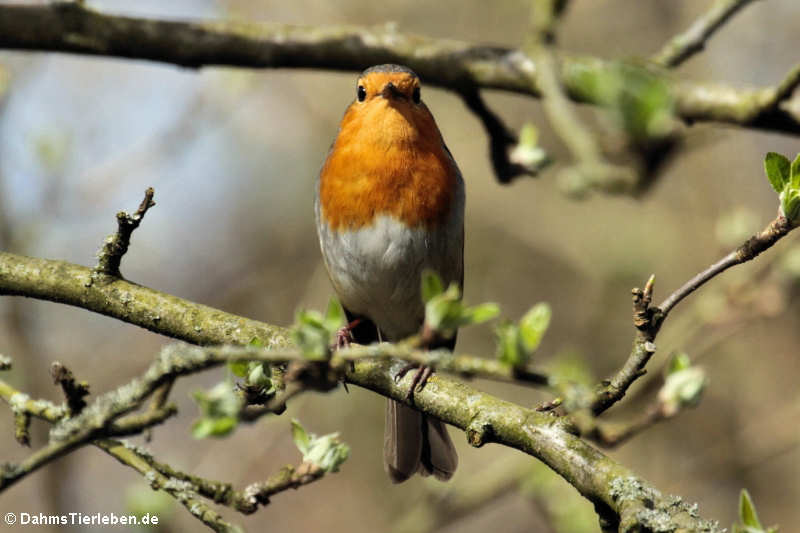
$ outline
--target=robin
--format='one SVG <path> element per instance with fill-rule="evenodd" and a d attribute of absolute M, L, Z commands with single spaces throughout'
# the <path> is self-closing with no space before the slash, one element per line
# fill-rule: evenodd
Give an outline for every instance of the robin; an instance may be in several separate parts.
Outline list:
<path fill-rule="evenodd" d="M 345 112 L 335 140 L 320 171 L 315 200 L 316 221 L 322 254 L 331 282 L 345 310 L 353 340 L 361 344 L 383 341 L 396 342 L 419 332 L 424 319 L 424 305 L 421 298 L 421 274 L 426 268 L 437 272 L 445 284 L 463 282 L 464 215 L 465 196 L 463 178 L 428 108 L 422 100 L 419 78 L 412 70 L 403 66 L 389 64 L 370 67 L 358 77 L 355 99 Z M 392 481 L 398 484 L 417 473 L 447 481 L 457 467 L 457 454 L 443 422 L 390 399 L 387 404 L 384 446 L 384 466 Z M 454 348 L 455 337 L 435 347 Z"/>

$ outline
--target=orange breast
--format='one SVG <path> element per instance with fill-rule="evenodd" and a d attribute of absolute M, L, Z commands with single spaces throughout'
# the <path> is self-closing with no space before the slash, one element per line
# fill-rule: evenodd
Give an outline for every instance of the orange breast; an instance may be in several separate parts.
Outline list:
<path fill-rule="evenodd" d="M 440 132 L 426 107 L 394 106 L 382 100 L 368 107 L 352 105 L 345 114 L 335 143 L 321 171 L 319 189 L 322 216 L 331 229 L 357 229 L 371 224 L 377 215 L 391 215 L 411 227 L 431 227 L 443 222 L 449 212 L 455 193 L 458 170 L 444 148 Z"/>

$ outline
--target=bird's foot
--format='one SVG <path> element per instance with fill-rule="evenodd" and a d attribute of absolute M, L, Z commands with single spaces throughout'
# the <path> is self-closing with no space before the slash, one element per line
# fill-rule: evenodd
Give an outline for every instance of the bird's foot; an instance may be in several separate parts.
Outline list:
<path fill-rule="evenodd" d="M 414 393 L 422 390 L 433 372 L 433 368 L 429 366 L 409 363 L 398 372 L 395 376 L 395 382 L 399 382 L 411 369 L 416 369 L 412 379 L 411 385 L 406 395 L 406 401 L 412 401 Z"/>
<path fill-rule="evenodd" d="M 354 341 L 352 331 L 361 321 L 360 317 L 347 324 L 339 329 L 336 334 L 336 343 L 334 347 L 335 350 L 344 349 L 349 347 L 350 343 Z"/>

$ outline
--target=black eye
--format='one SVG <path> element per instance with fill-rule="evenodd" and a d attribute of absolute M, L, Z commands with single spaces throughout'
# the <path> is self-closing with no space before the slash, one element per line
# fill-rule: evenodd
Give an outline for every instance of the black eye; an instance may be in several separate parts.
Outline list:
<path fill-rule="evenodd" d="M 419 87 L 415 87 L 412 94 L 412 98 L 414 103 L 420 103 L 421 99 L 421 92 Z"/>
<path fill-rule="evenodd" d="M 367 93 L 365 88 L 361 85 L 359 85 L 357 89 L 357 98 L 359 102 L 363 102 L 365 100 Z"/>

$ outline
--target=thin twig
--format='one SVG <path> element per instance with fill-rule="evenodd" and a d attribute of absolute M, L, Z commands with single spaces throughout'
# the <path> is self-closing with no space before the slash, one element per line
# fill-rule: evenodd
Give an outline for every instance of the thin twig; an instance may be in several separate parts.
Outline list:
<path fill-rule="evenodd" d="M 89 395 L 89 385 L 86 381 L 78 382 L 76 381 L 71 371 L 58 361 L 56 361 L 51 364 L 50 372 L 55 385 L 60 385 L 66 400 L 69 413 L 71 416 L 78 415 L 86 405 L 85 397 Z"/>
<path fill-rule="evenodd" d="M 524 51 L 536 62 L 537 70 L 536 79 L 543 96 L 543 108 L 554 130 L 565 144 L 575 160 L 574 165 L 562 172 L 562 181 L 570 194 L 581 195 L 595 187 L 608 192 L 629 192 L 634 189 L 638 181 L 637 173 L 630 168 L 612 164 L 605 159 L 595 137 L 581 121 L 567 97 L 560 76 L 556 57 L 550 47 L 553 38 L 556 16 L 553 11 L 555 7 L 555 0 L 533 0 L 531 7 L 531 32 Z"/>
<path fill-rule="evenodd" d="M 93 282 L 102 277 L 121 278 L 120 267 L 122 258 L 128 250 L 132 234 L 139 226 L 146 212 L 156 204 L 153 200 L 154 191 L 151 186 L 145 192 L 144 198 L 137 210 L 132 216 L 122 210 L 116 215 L 118 226 L 117 232 L 105 239 L 102 247 L 98 254 L 98 263 L 94 270 Z"/>
<path fill-rule="evenodd" d="M 681 410 L 676 410 L 668 414 L 657 402 L 656 404 L 648 408 L 634 420 L 623 422 L 604 422 L 591 416 L 590 428 L 582 428 L 581 434 L 605 448 L 617 447 L 638 434 L 658 423 L 674 417 Z"/>
<path fill-rule="evenodd" d="M 195 493 L 216 503 L 224 505 L 244 514 L 253 514 L 261 506 L 267 505 L 271 496 L 290 489 L 295 489 L 320 479 L 325 476 L 325 471 L 317 465 L 305 462 L 296 467 L 287 465 L 264 481 L 253 483 L 240 490 L 235 490 L 230 483 L 221 482 L 186 473 L 175 469 L 168 464 L 157 461 L 151 454 L 140 448 L 126 443 L 107 439 L 96 442 L 96 445 L 127 466 L 132 467 L 150 479 L 155 479 L 156 483 L 152 488 L 165 490 L 180 500 L 178 495 L 168 490 L 170 487 L 179 488 L 186 493 Z M 149 468 L 143 468 L 145 462 Z"/>
<path fill-rule="evenodd" d="M 656 350 L 654 342 L 658 332 L 672 309 L 681 301 L 705 283 L 730 267 L 752 260 L 790 232 L 794 227 L 783 214 L 779 213 L 777 217 L 762 231 L 752 236 L 735 250 L 692 278 L 671 294 L 657 307 L 651 307 L 653 284 L 653 276 L 648 281 L 645 290 L 633 289 L 634 309 L 634 321 L 637 331 L 632 350 L 622 368 L 609 381 L 602 383 L 596 392 L 590 408 L 595 415 L 599 415 L 624 397 L 631 384 L 645 373 L 644 368 Z"/>
<path fill-rule="evenodd" d="M 653 58 L 654 62 L 669 68 L 673 68 L 679 65 L 692 56 L 704 49 L 706 41 L 732 17 L 739 10 L 748 4 L 753 0 L 716 0 L 712 5 L 709 10 L 696 20 L 692 24 L 686 31 L 672 38 Z"/>
<path fill-rule="evenodd" d="M 241 532 L 241 528 L 228 523 L 219 514 L 198 498 L 191 484 L 165 476 L 158 469 L 153 467 L 151 456 L 134 447 L 113 439 L 96 440 L 95 445 L 102 449 L 123 464 L 135 469 L 147 479 L 154 490 L 160 489 L 166 492 L 178 501 L 194 516 L 200 520 L 215 532 L 224 533 L 236 533 Z"/>
<path fill-rule="evenodd" d="M 712 278 L 731 267 L 751 260 L 770 247 L 794 228 L 785 216 L 779 214 L 765 229 L 753 236 L 735 250 L 692 278 L 666 298 L 658 307 L 660 313 L 659 324 L 664 321 L 672 309 L 683 299 Z"/>

